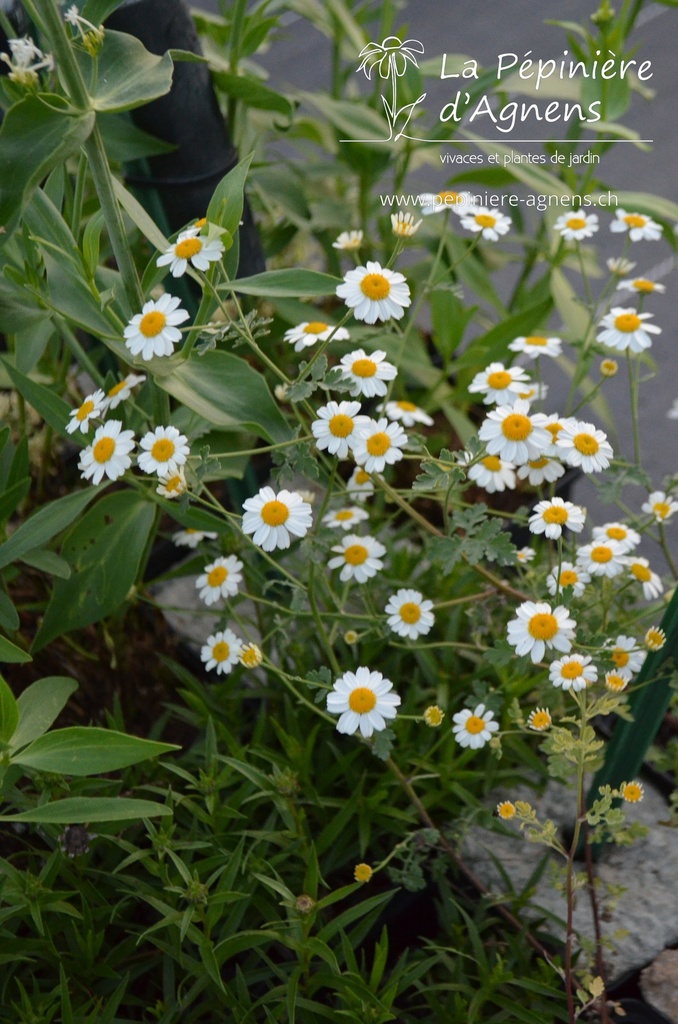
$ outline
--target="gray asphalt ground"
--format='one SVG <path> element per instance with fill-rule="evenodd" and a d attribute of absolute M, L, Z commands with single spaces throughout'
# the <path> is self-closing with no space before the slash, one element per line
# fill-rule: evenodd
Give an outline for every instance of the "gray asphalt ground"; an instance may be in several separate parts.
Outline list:
<path fill-rule="evenodd" d="M 426 60 L 444 53 L 463 53 L 488 66 L 503 52 L 531 53 L 535 57 L 560 57 L 567 43 L 563 29 L 544 23 L 547 18 L 585 22 L 598 6 L 595 0 L 567 0 L 567 4 L 538 0 L 412 0 L 401 4 L 397 25 L 406 26 L 405 35 L 423 41 Z M 631 41 L 640 59 L 651 60 L 654 74 L 648 83 L 657 95 L 649 102 L 634 94 L 632 106 L 622 120 L 644 138 L 655 140 L 648 153 L 630 144 L 617 144 L 604 156 L 600 174 L 618 189 L 654 193 L 678 202 L 678 63 L 675 56 L 678 39 L 678 11 L 656 3 L 647 3 L 641 12 Z M 666 285 L 666 294 L 652 296 L 645 306 L 662 330 L 651 349 L 657 363 L 657 374 L 640 388 L 640 417 L 643 464 L 656 490 L 666 475 L 678 473 L 678 421 L 665 418 L 678 392 L 678 305 L 673 301 L 678 281 L 671 248 L 665 241 L 634 243 L 630 256 L 637 264 L 634 275 L 651 275 Z M 284 32 L 257 62 L 266 67 L 272 87 L 310 90 L 328 87 L 331 54 L 326 40 L 305 20 L 289 11 L 283 17 Z M 604 388 L 619 429 L 618 451 L 630 459 L 633 450 L 627 379 L 623 371 Z M 594 523 L 615 517 L 612 508 L 600 505 L 594 485 L 585 480 L 576 486 L 574 498 L 589 508 Z M 436 111 L 448 100 L 457 83 L 427 79 L 426 110 Z M 602 258 L 620 253 L 619 236 L 608 232 L 609 215 L 601 214 L 602 229 L 593 241 Z M 435 191 L 445 186 L 450 171 L 431 167 L 412 184 L 413 191 L 423 186 Z M 549 374 L 551 390 L 547 400 L 547 411 L 558 409 L 568 389 L 562 374 Z M 623 496 L 631 508 L 638 510 L 646 494 L 640 487 L 627 488 Z M 674 551 L 678 552 L 678 522 L 668 528 Z M 620 292 L 618 305 L 634 306 L 633 296 Z M 538 146 L 520 145 L 515 148 L 523 153 L 540 151 Z M 197 6 L 217 10 L 216 0 L 203 0 Z"/>

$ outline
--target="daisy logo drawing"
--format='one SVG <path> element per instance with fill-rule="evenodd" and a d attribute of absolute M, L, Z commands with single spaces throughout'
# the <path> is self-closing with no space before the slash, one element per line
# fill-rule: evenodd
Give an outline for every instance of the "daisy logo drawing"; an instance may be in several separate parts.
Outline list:
<path fill-rule="evenodd" d="M 362 71 L 371 82 L 374 71 L 375 77 L 391 84 L 390 97 L 381 96 L 388 125 L 389 137 L 382 139 L 342 139 L 341 142 L 387 142 L 411 137 L 405 134 L 415 109 L 425 100 L 426 93 L 422 93 L 415 101 L 399 106 L 398 95 L 398 79 L 404 77 L 409 65 L 418 68 L 416 54 L 424 54 L 424 45 L 418 39 L 407 39 L 403 41 L 397 36 L 388 36 L 379 43 L 369 42 L 359 53 L 360 63 L 356 72 Z"/>

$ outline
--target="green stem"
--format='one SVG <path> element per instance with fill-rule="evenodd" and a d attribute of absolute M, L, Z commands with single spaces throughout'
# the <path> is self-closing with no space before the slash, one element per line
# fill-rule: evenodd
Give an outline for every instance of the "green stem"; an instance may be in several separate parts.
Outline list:
<path fill-rule="evenodd" d="M 632 422 L 633 430 L 634 454 L 634 461 L 636 466 L 641 466 L 640 441 L 638 415 L 638 392 L 637 359 L 635 367 L 632 361 L 630 347 L 626 349 L 627 358 L 627 364 L 629 380 Z"/>

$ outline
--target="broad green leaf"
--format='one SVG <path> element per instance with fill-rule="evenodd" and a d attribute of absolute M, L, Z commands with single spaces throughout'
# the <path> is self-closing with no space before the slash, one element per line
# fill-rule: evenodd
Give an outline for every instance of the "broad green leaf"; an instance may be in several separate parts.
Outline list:
<path fill-rule="evenodd" d="M 322 93 L 301 92 L 302 99 L 312 106 L 337 129 L 342 139 L 347 142 L 359 142 L 368 147 L 383 150 L 383 143 L 389 140 L 389 128 L 385 118 L 370 108 L 362 101 L 345 101 L 335 100 Z"/>
<path fill-rule="evenodd" d="M 289 440 L 291 433 L 270 393 L 264 378 L 244 360 L 232 354 L 221 351 L 210 351 L 201 356 L 193 356 L 179 365 L 169 376 L 158 379 L 157 383 L 182 403 L 216 426 L 229 428 L 244 426 L 271 442 Z"/>
<path fill-rule="evenodd" d="M 231 74 L 221 71 L 213 72 L 213 77 L 216 84 L 226 95 L 242 100 L 247 106 L 281 113 L 291 121 L 294 113 L 294 108 L 292 104 L 286 97 L 264 85 L 259 79 L 249 76 Z"/>
<path fill-rule="evenodd" d="M 337 286 L 341 283 L 341 279 L 316 271 L 300 269 L 283 269 L 281 270 L 269 271 L 230 282 L 226 287 L 239 293 L 275 297 L 325 296 L 334 294 Z"/>
<path fill-rule="evenodd" d="M 456 370 L 466 367 L 484 366 L 496 359 L 501 359 L 506 356 L 509 343 L 517 337 L 528 335 L 540 324 L 544 321 L 551 311 L 552 306 L 550 302 L 543 302 L 533 306 L 505 319 L 486 333 L 472 341 L 462 356 L 452 364 L 452 369 Z"/>
<path fill-rule="evenodd" d="M 125 363 L 129 362 L 129 352 L 123 343 L 121 333 L 115 323 L 108 318 L 101 304 L 92 293 L 89 286 L 83 277 L 69 273 L 69 268 L 51 254 L 43 249 L 43 255 L 46 272 L 50 305 L 67 320 L 98 338 Z"/>
<path fill-rule="evenodd" d="M 6 663 L 23 664 L 32 661 L 31 656 L 23 650 L 4 637 L 0 636 L 0 663 Z"/>
<path fill-rule="evenodd" d="M 208 220 L 228 230 L 232 237 L 236 236 L 242 216 L 244 205 L 244 187 L 252 158 L 250 154 L 239 163 L 221 179 L 215 190 L 209 203 L 206 215 Z"/>
<path fill-rule="evenodd" d="M 8 487 L 0 496 L 0 522 L 3 522 L 10 517 L 29 492 L 31 484 L 30 478 L 26 478 Z"/>
<path fill-rule="evenodd" d="M 65 427 L 68 422 L 71 408 L 64 400 L 44 385 L 37 383 L 21 372 L 13 365 L 8 357 L 4 357 L 3 361 L 6 370 L 17 390 L 55 432 L 65 434 Z"/>
<path fill-rule="evenodd" d="M 20 622 L 18 613 L 11 600 L 4 590 L 0 588 L 0 627 L 8 631 L 14 631 L 19 628 Z"/>
<path fill-rule="evenodd" d="M 67 579 L 71 576 L 71 569 L 68 563 L 60 556 L 56 553 L 52 551 L 44 549 L 39 549 L 30 552 L 23 556 L 21 560 L 26 564 L 38 569 L 41 571 L 60 578 Z"/>
<path fill-rule="evenodd" d="M 46 104 L 36 95 L 30 95 L 15 104 L 7 111 L 0 130 L 0 227 L 4 226 L 6 234 L 0 234 L 0 242 L 11 234 L 24 207 L 38 185 L 53 168 L 60 165 L 83 144 L 92 131 L 95 116 L 92 111 L 79 114 L 69 114 Z M 58 97 L 49 97 L 60 103 Z"/>
<path fill-rule="evenodd" d="M 54 334 L 54 326 L 51 319 L 45 319 L 40 322 L 21 329 L 15 332 L 15 343 L 14 350 L 15 364 L 19 370 L 25 374 L 30 374 L 43 355 L 49 341 Z M 3 315 L 0 311 L 0 320 Z"/>
<path fill-rule="evenodd" d="M 29 686 L 17 699 L 17 703 L 19 715 L 18 726 L 13 735 L 10 749 L 17 750 L 46 733 L 57 717 L 78 685 L 75 681 L 67 677 L 54 676 L 42 678 Z"/>
<path fill-rule="evenodd" d="M 39 305 L 38 299 L 26 287 L 25 276 L 7 265 L 4 269 L 5 278 L 0 278 L 0 321 L 3 325 L 3 332 L 10 334 L 14 334 L 34 328 L 49 321 L 50 312 Z"/>
<path fill-rule="evenodd" d="M 51 251 L 58 250 L 57 257 L 71 263 L 73 272 L 82 274 L 82 266 L 76 241 L 60 212 L 42 189 L 37 189 L 33 195 L 30 202 L 25 209 L 23 218 L 34 238 L 48 243 Z"/>
<path fill-rule="evenodd" d="M 82 727 L 76 726 L 46 733 L 12 756 L 12 762 L 31 769 L 77 776 L 87 776 L 118 770 L 180 748 L 175 745 L 146 740 L 115 731 L 91 726 Z"/>
<path fill-rule="evenodd" d="M 148 51 L 139 39 L 128 34 L 107 29 L 102 47 L 97 57 L 96 70 L 90 95 L 93 109 L 100 112 L 119 112 L 133 109 L 168 93 L 172 85 L 173 63 L 168 53 L 159 56 Z M 75 49 L 86 81 L 91 78 L 94 63 L 85 51 Z"/>
<path fill-rule="evenodd" d="M 136 821 L 146 818 L 171 815 L 171 808 L 153 801 L 125 798 L 73 797 L 46 804 L 12 815 L 0 815 L 0 821 L 52 824 L 89 824 L 97 822 Z"/>
<path fill-rule="evenodd" d="M 113 178 L 113 188 L 119 202 L 131 219 L 141 232 L 159 251 L 163 252 L 169 247 L 169 242 L 144 208 L 132 194 L 118 179 Z"/>
<path fill-rule="evenodd" d="M 144 131 L 133 123 L 126 113 L 117 114 L 101 113 L 96 120 L 109 159 L 116 164 L 127 163 L 157 155 L 162 155 L 176 150 L 177 146 L 156 137 Z"/>
<path fill-rule="evenodd" d="M 154 522 L 155 507 L 134 492 L 118 492 L 103 497 L 73 528 L 64 542 L 62 554 L 71 565 L 72 573 L 69 579 L 55 579 L 51 600 L 33 645 L 33 650 L 39 650 L 57 636 L 100 620 L 115 611 L 125 600 L 136 580 L 141 560 Z"/>
<path fill-rule="evenodd" d="M 550 281 L 552 294 L 556 308 L 567 328 L 570 335 L 570 340 L 584 340 L 590 323 L 590 315 L 585 307 L 578 298 L 572 285 L 564 273 L 558 268 L 553 268 Z"/>
<path fill-rule="evenodd" d="M 0 675 L 0 742 L 5 743 L 9 742 L 15 732 L 19 719 L 19 711 L 16 700 L 11 690 L 5 681 Z"/>
<path fill-rule="evenodd" d="M 97 495 L 98 491 L 94 487 L 67 495 L 42 507 L 20 526 L 0 548 L 0 569 L 29 552 L 41 547 L 71 524 Z"/>

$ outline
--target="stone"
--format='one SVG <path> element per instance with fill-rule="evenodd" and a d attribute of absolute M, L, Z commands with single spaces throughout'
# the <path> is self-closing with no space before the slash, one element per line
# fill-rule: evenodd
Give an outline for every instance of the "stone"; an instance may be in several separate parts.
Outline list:
<path fill-rule="evenodd" d="M 649 967 L 642 971 L 640 978 L 640 987 L 645 1000 L 662 1013 L 674 1024 L 678 1024 L 678 950 L 668 949 L 660 953 Z"/>

